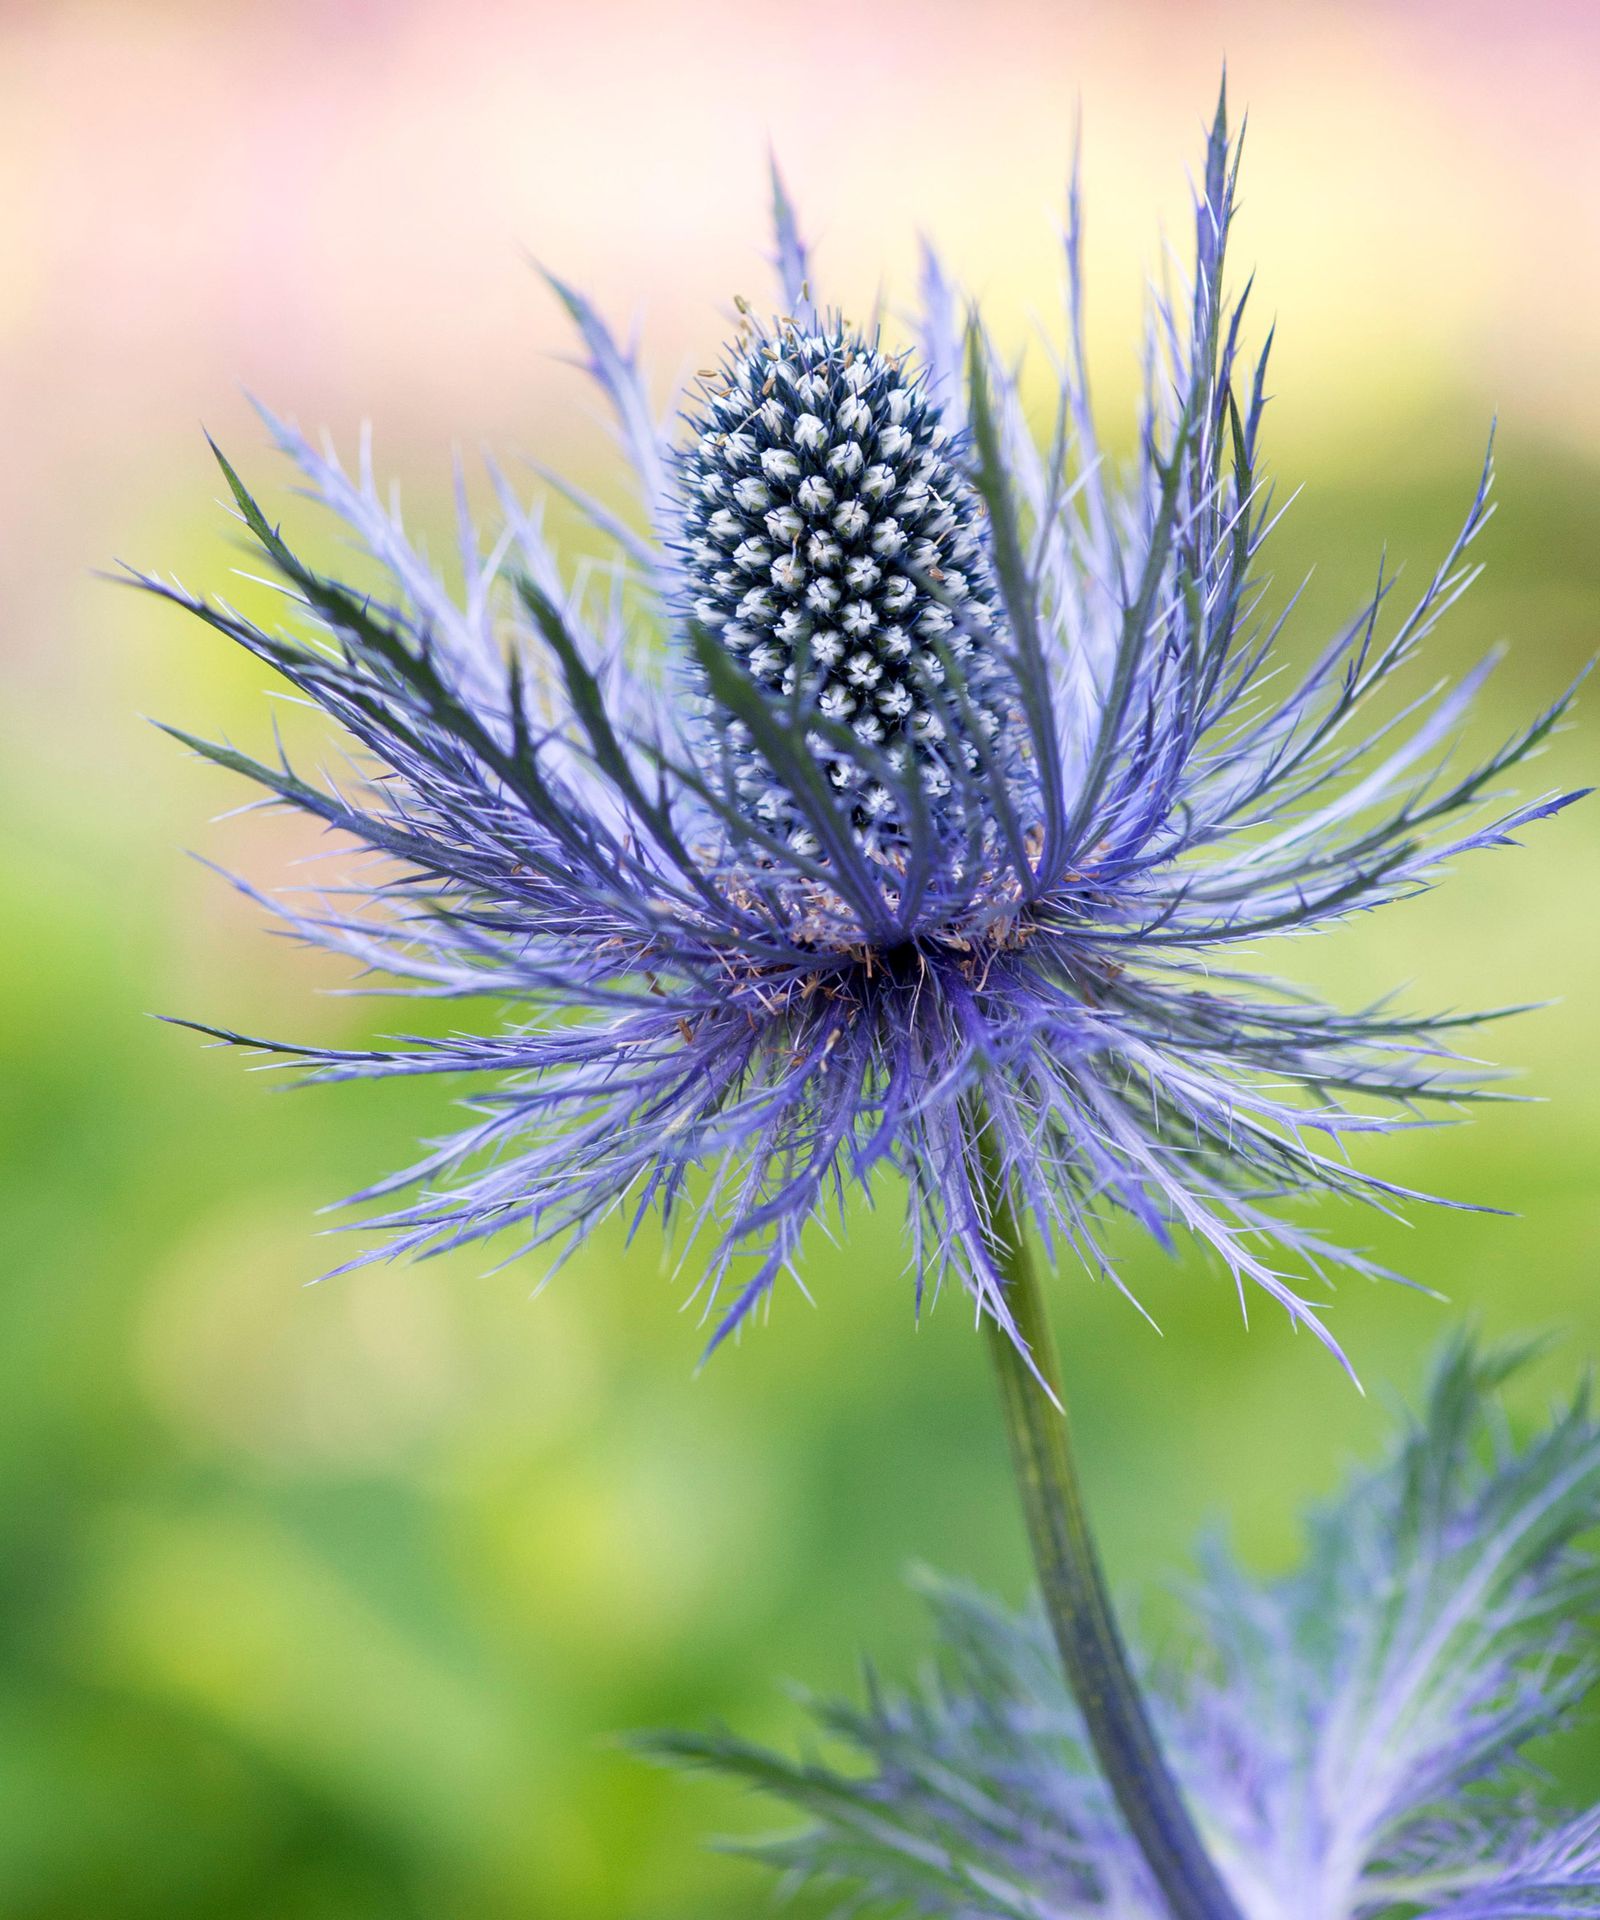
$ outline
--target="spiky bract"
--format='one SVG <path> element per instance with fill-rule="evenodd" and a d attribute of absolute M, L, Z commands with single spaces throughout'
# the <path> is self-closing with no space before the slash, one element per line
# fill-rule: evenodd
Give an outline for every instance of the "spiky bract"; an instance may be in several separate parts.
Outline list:
<path fill-rule="evenodd" d="M 1107 1272 L 1098 1222 L 1120 1207 L 1161 1237 L 1179 1226 L 1328 1337 L 1270 1243 L 1313 1265 L 1329 1248 L 1273 1211 L 1281 1197 L 1320 1187 L 1388 1204 L 1397 1190 L 1350 1164 L 1341 1143 L 1479 1085 L 1448 1049 L 1455 1020 L 1329 1007 L 1241 970 L 1238 949 L 1276 931 L 1308 932 L 1419 890 L 1460 850 L 1497 844 L 1571 794 L 1460 822 L 1557 723 L 1560 702 L 1478 767 L 1445 773 L 1444 758 L 1483 674 L 1384 711 L 1384 693 L 1470 577 L 1464 554 L 1486 518 L 1487 471 L 1444 565 L 1387 628 L 1391 581 L 1296 675 L 1279 660 L 1256 563 L 1273 516 L 1259 461 L 1266 360 L 1241 361 L 1241 308 L 1223 292 L 1236 159 L 1218 112 L 1198 192 L 1192 284 L 1154 314 L 1138 459 L 1120 484 L 1097 445 L 1082 372 L 1076 191 L 1066 240 L 1072 290 L 1057 427 L 1042 449 L 1028 432 L 1014 380 L 929 255 L 910 360 L 817 315 L 792 211 L 777 189 L 783 322 L 741 336 L 689 432 L 657 426 L 636 365 L 581 296 L 559 285 L 639 471 L 652 537 L 587 504 L 620 553 L 614 581 L 565 580 L 537 521 L 501 483 L 504 529 L 487 553 L 466 529 L 464 594 L 452 597 L 408 542 L 365 467 L 356 481 L 282 425 L 277 438 L 391 576 L 387 605 L 303 564 L 228 468 L 239 511 L 300 604 L 310 638 L 273 633 L 226 607 L 147 580 L 272 665 L 349 731 L 359 762 L 347 787 L 213 745 L 193 744 L 382 858 L 356 907 L 343 896 L 287 914 L 304 936 L 429 993 L 486 996 L 496 1015 L 455 1035 L 355 1050 L 278 1048 L 322 1079 L 430 1073 L 479 1076 L 472 1124 L 372 1195 L 421 1190 L 374 1217 L 399 1249 L 437 1250 L 506 1230 L 532 1241 L 580 1234 L 607 1213 L 683 1215 L 712 1234 L 707 1295 L 720 1338 L 766 1296 L 822 1205 L 896 1167 L 909 1183 L 917 1284 L 951 1266 L 1009 1331 L 979 1148 L 1037 1229 Z"/>
<path fill-rule="evenodd" d="M 1360 1473 L 1315 1520 L 1302 1566 L 1264 1585 L 1215 1549 L 1197 1593 L 1205 1636 L 1181 1664 L 1149 1673 L 1164 1742 L 1215 1859 L 1247 1920 L 1573 1920 L 1600 1914 L 1600 1809 L 1571 1818 L 1552 1806 L 1523 1750 L 1566 1720 L 1600 1674 L 1592 1628 L 1600 1593 L 1592 1530 L 1600 1494 L 1600 1434 L 1584 1391 L 1533 1439 L 1514 1445 L 1498 1397 L 1520 1356 L 1456 1341 L 1438 1363 L 1423 1416 L 1377 1471 Z M 844 1913 L 963 1920 L 1164 1920 L 1166 1912 L 1094 1766 L 1042 1615 L 1017 1615 L 965 1589 L 930 1586 L 941 1664 L 922 1687 L 898 1693 L 871 1679 L 865 1706 L 815 1701 L 810 1709 L 839 1762 L 789 1758 L 725 1735 L 665 1735 L 644 1743 L 661 1757 L 718 1771 L 779 1801 L 805 1828 L 745 1847 L 794 1881 L 828 1885 Z"/>

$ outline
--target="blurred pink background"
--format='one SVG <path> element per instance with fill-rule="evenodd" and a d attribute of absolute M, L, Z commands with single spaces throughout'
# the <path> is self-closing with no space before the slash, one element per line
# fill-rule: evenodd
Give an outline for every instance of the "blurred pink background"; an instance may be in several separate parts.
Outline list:
<path fill-rule="evenodd" d="M 1181 218 L 1181 171 L 1227 54 L 1234 98 L 1251 112 L 1241 257 L 1268 263 L 1262 302 L 1283 319 L 1279 437 L 1315 431 L 1327 455 L 1358 463 L 1370 427 L 1403 452 L 1406 433 L 1467 399 L 1588 447 L 1600 426 L 1593 321 L 1600 304 L 1600 10 L 1582 0 L 1452 4 L 899 4 L 549 6 L 496 0 L 184 5 L 9 2 L 0 75 L 0 416 L 27 454 L 0 467 L 1 567 L 10 649 L 59 654 L 63 586 L 111 548 L 150 553 L 161 511 L 152 475 L 184 462 L 199 482 L 198 422 L 240 444 L 241 383 L 313 423 L 381 422 L 381 450 L 441 482 L 447 440 L 512 446 L 574 440 L 577 384 L 550 355 L 566 343 L 554 305 L 524 264 L 529 251 L 587 288 L 618 318 L 643 304 L 654 365 L 666 376 L 711 350 L 733 291 L 765 292 L 765 147 L 779 152 L 833 294 L 859 304 L 909 286 L 916 230 L 926 228 L 1019 336 L 1028 310 L 1055 312 L 1058 264 L 1052 238 L 1078 101 L 1084 111 L 1094 345 L 1113 396 L 1132 370 L 1125 344 L 1154 243 L 1156 209 Z"/>

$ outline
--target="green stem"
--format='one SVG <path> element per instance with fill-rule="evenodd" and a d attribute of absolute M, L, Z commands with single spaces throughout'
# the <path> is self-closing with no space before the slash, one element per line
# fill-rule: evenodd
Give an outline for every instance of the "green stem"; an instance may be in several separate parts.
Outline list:
<path fill-rule="evenodd" d="M 1013 1460 L 1044 1604 L 1069 1683 L 1103 1774 L 1175 1920 L 1240 1920 L 1240 1912 L 1209 1857 L 1160 1749 L 1114 1616 L 1089 1526 L 1064 1412 L 1050 1401 L 1039 1380 L 1062 1402 L 1058 1354 L 1037 1277 L 1010 1196 L 990 1154 L 983 1153 L 983 1170 L 1008 1306 L 1041 1378 L 1036 1379 L 1015 1344 L 992 1319 L 986 1320 Z"/>

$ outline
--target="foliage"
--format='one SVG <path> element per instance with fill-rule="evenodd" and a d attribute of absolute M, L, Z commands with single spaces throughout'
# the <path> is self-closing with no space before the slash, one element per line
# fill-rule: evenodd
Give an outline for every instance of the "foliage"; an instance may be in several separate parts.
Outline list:
<path fill-rule="evenodd" d="M 1600 1508 L 1600 1431 L 1585 1387 L 1532 1439 L 1513 1440 L 1495 1397 L 1527 1350 L 1486 1351 L 1462 1338 L 1440 1355 L 1422 1413 L 1378 1469 L 1353 1475 L 1340 1496 L 1312 1519 L 1304 1562 L 1287 1577 L 1261 1583 L 1214 1549 L 1196 1595 L 1204 1639 L 1190 1660 L 1149 1676 L 1168 1751 L 1214 1853 L 1248 1920 L 1559 1920 L 1600 1913 L 1600 1810 L 1564 1819 L 1543 1807 L 1526 1749 L 1576 1708 L 1600 1672 L 1593 1626 L 1600 1603 L 1600 1561 L 1592 1538 Z M 730 1775 L 809 1818 L 809 1826 L 754 1848 L 791 1881 L 830 1883 L 842 1893 L 841 1913 L 916 1915 L 932 1920 L 1063 1920 L 1078 1914 L 1161 1920 L 1164 1912 L 1094 1770 L 1042 1616 L 1012 1613 L 966 1588 L 929 1583 L 940 1665 L 920 1687 L 898 1693 L 869 1680 L 865 1704 L 811 1703 L 817 1728 L 850 1762 L 780 1756 L 726 1734 L 658 1736 L 646 1744 L 658 1755 Z"/>

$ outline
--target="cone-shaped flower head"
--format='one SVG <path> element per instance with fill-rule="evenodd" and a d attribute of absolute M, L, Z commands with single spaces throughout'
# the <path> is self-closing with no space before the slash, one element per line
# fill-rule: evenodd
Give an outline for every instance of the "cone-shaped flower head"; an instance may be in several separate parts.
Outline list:
<path fill-rule="evenodd" d="M 894 358 L 841 324 L 815 332 L 785 320 L 768 333 L 747 327 L 719 377 L 707 381 L 680 480 L 691 613 L 757 685 L 881 754 L 895 774 L 917 778 L 934 818 L 943 819 L 980 765 L 979 741 L 993 743 L 1015 701 L 1000 653 L 988 640 L 996 618 L 979 500 L 922 377 L 904 354 Z M 754 815 L 809 855 L 821 851 L 802 804 L 753 743 L 748 727 L 707 692 L 705 710 L 733 774 L 731 789 Z M 806 740 L 866 850 L 893 854 L 911 831 L 887 786 L 857 753 L 831 747 L 829 733 L 813 727 Z M 952 675 L 966 696 L 953 724 L 946 724 Z"/>
<path fill-rule="evenodd" d="M 724 362 L 663 431 L 633 360 L 583 298 L 557 282 L 639 473 L 650 537 L 577 495 L 619 554 L 613 579 L 565 575 L 534 514 L 498 481 L 504 528 L 484 547 L 464 519 L 464 593 L 453 596 L 409 543 L 364 463 L 355 479 L 277 422 L 279 440 L 392 579 L 387 596 L 354 592 L 303 563 L 227 467 L 239 511 L 300 603 L 310 641 L 147 579 L 277 669 L 349 731 L 357 770 L 331 785 L 224 747 L 192 744 L 381 858 L 347 892 L 281 911 L 304 936 L 433 995 L 480 996 L 487 1013 L 452 1033 L 361 1049 L 277 1048 L 322 1079 L 435 1072 L 475 1076 L 470 1125 L 369 1195 L 395 1247 L 428 1252 L 507 1231 L 516 1245 L 578 1236 L 609 1212 L 683 1220 L 701 1245 L 717 1338 L 767 1295 L 820 1209 L 896 1169 L 909 1189 L 916 1285 L 950 1267 L 1009 1331 L 991 1200 L 997 1171 L 1021 1216 L 1107 1274 L 1099 1222 L 1121 1208 L 1161 1237 L 1180 1227 L 1328 1338 L 1270 1244 L 1309 1266 L 1337 1253 L 1279 1211 L 1285 1195 L 1322 1188 L 1391 1205 L 1397 1191 L 1338 1149 L 1480 1083 L 1448 1045 L 1462 1019 L 1329 1007 L 1246 970 L 1239 950 L 1275 931 L 1306 932 L 1426 887 L 1452 853 L 1498 843 L 1572 794 L 1465 820 L 1558 722 L 1560 702 L 1479 767 L 1442 769 L 1481 675 L 1374 712 L 1471 573 L 1462 556 L 1486 517 L 1487 471 L 1447 559 L 1409 609 L 1390 609 L 1391 581 L 1295 676 L 1280 664 L 1257 561 L 1273 515 L 1259 457 L 1266 360 L 1242 361 L 1242 307 L 1223 292 L 1235 159 L 1218 113 L 1197 198 L 1193 282 L 1154 315 L 1137 463 L 1120 483 L 1098 448 L 1080 358 L 1075 194 L 1067 244 L 1073 284 L 1056 429 L 1043 449 L 1030 437 L 1014 382 L 930 255 L 906 352 L 820 313 L 789 202 L 776 192 L 782 320 L 742 323 Z"/>

